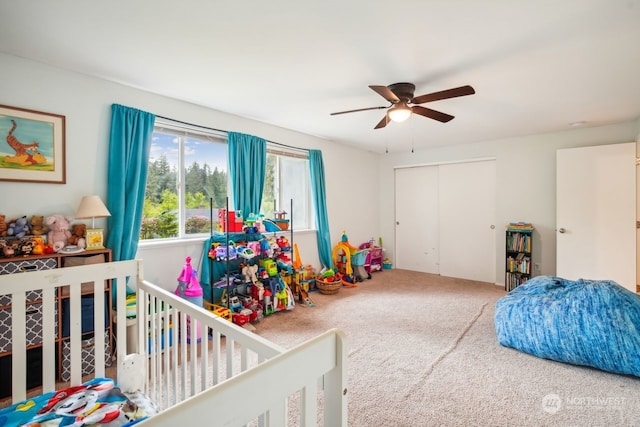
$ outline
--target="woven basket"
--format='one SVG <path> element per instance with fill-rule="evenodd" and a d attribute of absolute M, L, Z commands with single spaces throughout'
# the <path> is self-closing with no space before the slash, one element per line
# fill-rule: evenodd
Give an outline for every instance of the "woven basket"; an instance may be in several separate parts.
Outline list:
<path fill-rule="evenodd" d="M 316 285 L 320 293 L 329 295 L 338 293 L 342 285 L 340 281 L 333 282 L 329 282 L 316 278 Z"/>

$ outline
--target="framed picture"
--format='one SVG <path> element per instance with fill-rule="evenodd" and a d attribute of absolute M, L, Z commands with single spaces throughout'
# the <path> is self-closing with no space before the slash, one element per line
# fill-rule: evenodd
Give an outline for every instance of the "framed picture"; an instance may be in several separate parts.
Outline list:
<path fill-rule="evenodd" d="M 65 155 L 65 116 L 8 106 L 0 105 L 0 181 L 33 182 L 66 184 Z"/>

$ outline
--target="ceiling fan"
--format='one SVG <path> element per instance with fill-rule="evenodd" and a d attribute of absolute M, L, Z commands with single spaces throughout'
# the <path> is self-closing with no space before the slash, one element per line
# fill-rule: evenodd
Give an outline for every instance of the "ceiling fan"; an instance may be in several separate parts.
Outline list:
<path fill-rule="evenodd" d="M 415 85 L 411 83 L 395 83 L 388 86 L 382 86 L 370 85 L 369 87 L 388 101 L 392 105 L 365 108 L 331 113 L 331 115 L 336 115 L 378 109 L 388 109 L 385 115 L 380 122 L 376 125 L 374 129 L 384 128 L 390 121 L 401 122 L 406 120 L 413 113 L 442 122 L 447 122 L 453 119 L 454 116 L 424 107 L 417 105 L 429 102 L 474 94 L 475 90 L 468 85 L 414 97 Z"/>

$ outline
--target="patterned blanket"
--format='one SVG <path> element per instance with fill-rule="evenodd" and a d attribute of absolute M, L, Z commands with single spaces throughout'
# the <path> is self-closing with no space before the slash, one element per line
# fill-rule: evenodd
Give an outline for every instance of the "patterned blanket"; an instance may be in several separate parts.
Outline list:
<path fill-rule="evenodd" d="M 152 415 L 147 413 L 131 400 L 118 388 L 113 380 L 105 378 L 96 378 L 81 385 L 47 393 L 0 410 L 0 427 L 19 426 L 38 427 L 61 426 L 98 426 L 103 427 L 130 426 Z"/>

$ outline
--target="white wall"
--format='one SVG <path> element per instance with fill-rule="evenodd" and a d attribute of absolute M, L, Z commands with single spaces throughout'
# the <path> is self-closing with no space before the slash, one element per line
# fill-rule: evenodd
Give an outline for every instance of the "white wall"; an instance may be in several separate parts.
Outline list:
<path fill-rule="evenodd" d="M 144 110 L 159 115 L 208 127 L 257 135 L 268 140 L 302 148 L 322 150 L 326 175 L 327 207 L 331 230 L 331 239 L 335 244 L 340 238 L 343 230 L 347 231 L 352 243 L 361 243 L 378 234 L 378 222 L 377 155 L 342 146 L 336 143 L 161 96 L 118 84 L 55 68 L 43 64 L 0 53 L 0 104 L 59 114 L 66 116 L 66 141 L 67 181 L 65 185 L 55 184 L 0 182 L 1 207 L 0 212 L 9 218 L 24 215 L 73 214 L 84 194 L 99 194 L 105 201 L 108 189 L 107 176 L 107 159 L 111 104 L 116 103 Z M 203 247 L 202 240 L 183 244 L 172 244 L 141 249 L 137 256 L 145 260 L 145 278 L 168 289 L 175 289 L 177 277 L 187 255 L 198 261 L 201 257 Z M 298 243 L 303 263 L 319 266 L 314 232 L 304 232 L 295 234 L 294 242 Z M 96 227 L 106 227 L 106 220 L 96 220 Z M 359 185 L 364 182 L 373 185 Z"/>
<path fill-rule="evenodd" d="M 595 128 L 586 128 L 551 134 L 514 138 L 404 153 L 393 153 L 393 142 L 389 142 L 391 154 L 378 155 L 345 147 L 340 144 L 149 93 L 115 83 L 93 78 L 0 53 L 0 104 L 66 115 L 67 185 L 0 182 L 0 213 L 12 217 L 23 215 L 73 214 L 82 196 L 88 194 L 98 194 L 106 198 L 108 187 L 106 173 L 111 104 L 118 103 L 179 120 L 210 127 L 258 135 L 268 140 L 299 147 L 322 150 L 326 171 L 328 211 L 332 242 L 336 243 L 345 229 L 351 242 L 357 244 L 381 236 L 388 256 L 393 258 L 394 242 L 393 166 L 427 164 L 495 156 L 497 162 L 497 277 L 501 277 L 504 265 L 503 225 L 514 220 L 531 221 L 536 227 L 534 242 L 534 260 L 542 265 L 542 274 L 555 274 L 555 150 L 561 148 L 635 141 L 640 133 L 639 121 Z M 169 289 L 175 287 L 176 279 L 187 255 L 198 261 L 202 254 L 202 241 L 195 241 L 190 243 L 149 248 L 140 251 L 138 256 L 145 260 L 146 278 Z M 314 233 L 304 232 L 295 234 L 303 262 L 319 266 Z M 529 191 L 524 197 L 512 195 L 514 186 L 524 185 Z M 106 226 L 106 220 L 96 220 L 97 226 Z"/>
<path fill-rule="evenodd" d="M 503 242 L 505 225 L 512 221 L 528 221 L 535 225 L 533 257 L 535 263 L 541 263 L 541 271 L 533 273 L 555 275 L 556 263 L 555 169 L 556 165 L 556 149 L 563 148 L 629 142 L 636 141 L 640 124 L 640 120 L 615 125 L 579 129 L 563 132 L 514 138 L 447 147 L 384 155 L 380 157 L 380 187 L 381 191 L 380 208 L 381 233 L 383 237 L 386 254 L 392 257 L 395 246 L 394 204 L 387 201 L 393 199 L 394 167 L 399 166 L 427 164 L 491 157 L 496 158 L 497 170 L 496 276 L 499 283 L 503 283 L 505 248 Z M 416 185 L 416 197 L 420 197 L 420 187 Z"/>

